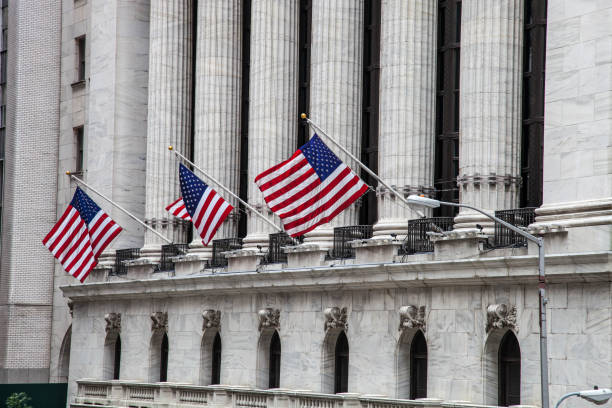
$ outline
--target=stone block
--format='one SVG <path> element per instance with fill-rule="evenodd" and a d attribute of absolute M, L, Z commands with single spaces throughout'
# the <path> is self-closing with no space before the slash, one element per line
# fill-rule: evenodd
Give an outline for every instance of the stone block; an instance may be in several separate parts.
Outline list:
<path fill-rule="evenodd" d="M 328 250 L 312 244 L 305 244 L 286 248 L 284 249 L 287 254 L 288 262 L 288 268 L 300 268 L 320 266 L 325 265 L 325 260 Z"/>
<path fill-rule="evenodd" d="M 360 240 L 354 241 L 350 243 L 355 250 L 356 259 L 355 264 L 383 263 L 393 262 L 394 256 L 398 255 L 398 249 L 402 246 L 402 241 L 390 239 L 377 238 L 377 239 Z"/>

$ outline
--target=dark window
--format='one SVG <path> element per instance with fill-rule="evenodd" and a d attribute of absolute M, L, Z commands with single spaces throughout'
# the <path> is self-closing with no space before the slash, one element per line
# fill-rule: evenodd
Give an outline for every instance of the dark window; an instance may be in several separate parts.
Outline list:
<path fill-rule="evenodd" d="M 380 64 L 381 7 L 381 0 L 365 0 L 364 7 L 363 82 L 362 142 L 360 159 L 363 163 L 376 173 L 378 169 L 379 94 Z M 360 211 L 360 225 L 373 225 L 377 220 L 377 198 L 374 191 L 369 190 L 363 195 Z M 362 170 L 361 177 L 369 185 L 376 187 L 377 181 Z"/>
<path fill-rule="evenodd" d="M 169 350 L 168 345 L 168 338 L 166 333 L 164 333 L 161 344 L 160 368 L 160 382 L 166 382 L 167 380 L 168 358 L 168 354 Z"/>
<path fill-rule="evenodd" d="M 348 388 L 348 379 L 349 357 L 349 347 L 347 338 L 343 330 L 340 334 L 337 340 L 335 350 L 335 359 L 334 382 L 334 393 L 338 393 L 347 392 Z"/>
<path fill-rule="evenodd" d="M 120 377 L 120 372 L 121 350 L 121 340 L 119 335 L 117 335 L 117 338 L 115 342 L 114 349 L 114 362 L 113 379 L 117 381 Z"/>
<path fill-rule="evenodd" d="M 520 373 L 521 369 L 520 352 L 520 348 L 517 340 L 514 334 L 509 330 L 503 337 L 500 345 L 499 354 L 499 406 L 520 405 Z"/>
<path fill-rule="evenodd" d="M 220 384 L 221 355 L 222 347 L 220 334 L 217 332 L 215 336 L 213 344 L 212 357 L 212 368 L 211 381 L 211 385 Z"/>
<path fill-rule="evenodd" d="M 250 52 L 250 32 L 251 10 L 251 0 L 242 1 L 242 68 L 241 76 L 242 80 L 241 89 L 241 121 L 240 125 L 241 129 L 240 148 L 240 177 L 239 196 L 243 201 L 248 201 L 248 185 L 249 181 L 248 174 L 248 146 L 249 92 Z M 247 232 L 247 218 L 244 205 L 240 202 L 239 207 L 238 237 L 242 238 L 246 236 Z"/>
<path fill-rule="evenodd" d="M 269 388 L 279 388 L 280 384 L 280 372 L 281 350 L 281 346 L 280 339 L 278 334 L 279 333 L 275 331 L 272 337 L 270 345 L 270 349 L 269 382 Z"/>
<path fill-rule="evenodd" d="M 83 36 L 76 39 L 77 59 L 77 81 L 85 81 L 86 49 L 86 38 L 87 37 Z"/>
<path fill-rule="evenodd" d="M 461 0 L 439 0 L 438 5 L 437 45 L 436 102 L 436 131 L 435 154 L 435 177 L 434 184 L 436 191 L 436 198 L 443 201 L 458 202 L 459 198 L 459 191 L 457 185 L 457 178 L 459 170 L 459 72 L 460 66 Z M 456 207 L 442 206 L 434 211 L 434 216 L 453 217 L 456 213 Z"/>
<path fill-rule="evenodd" d="M 520 195 L 520 207 L 539 207 L 542 203 L 543 163 L 544 100 L 547 5 L 547 0 L 525 0 L 524 21 L 523 77 L 521 156 L 521 173 L 522 181 Z"/>
<path fill-rule="evenodd" d="M 310 56 L 311 28 L 311 0 L 300 0 L 299 35 L 299 61 L 298 65 L 299 69 L 298 107 L 298 114 L 304 113 L 308 113 L 309 109 L 309 98 Z M 309 140 L 309 127 L 307 122 L 300 120 L 298 128 L 298 137 L 297 144 L 299 148 Z"/>
<path fill-rule="evenodd" d="M 78 173 L 82 173 L 83 169 L 84 159 L 84 126 L 80 126 L 73 129 L 74 134 L 75 138 L 76 156 L 75 161 L 75 171 Z"/>
<path fill-rule="evenodd" d="M 425 338 L 422 332 L 419 330 L 412 341 L 410 353 L 410 399 L 423 398 L 427 397 L 427 346 Z"/>

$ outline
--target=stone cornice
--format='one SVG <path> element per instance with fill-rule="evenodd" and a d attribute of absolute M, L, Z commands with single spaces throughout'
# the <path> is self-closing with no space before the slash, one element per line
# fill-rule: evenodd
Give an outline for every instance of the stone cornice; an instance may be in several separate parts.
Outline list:
<path fill-rule="evenodd" d="M 288 269 L 259 273 L 255 272 L 225 273 L 179 277 L 137 280 L 120 279 L 96 283 L 61 286 L 64 296 L 76 301 L 111 299 L 128 299 L 140 297 L 157 298 L 199 295 L 210 293 L 217 295 L 247 293 L 338 290 L 408 287 L 417 287 L 455 285 L 478 285 L 498 283 L 537 283 L 537 255 L 479 258 L 442 261 L 334 266 Z M 546 256 L 546 274 L 549 282 L 612 281 L 612 250 L 604 252 L 572 254 L 556 254 Z"/>

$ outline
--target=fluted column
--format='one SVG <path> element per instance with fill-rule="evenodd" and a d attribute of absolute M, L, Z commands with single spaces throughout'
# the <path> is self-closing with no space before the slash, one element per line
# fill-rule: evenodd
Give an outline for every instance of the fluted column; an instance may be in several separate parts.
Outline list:
<path fill-rule="evenodd" d="M 189 226 L 166 212 L 165 207 L 179 197 L 178 165 L 173 155 L 168 152 L 167 145 L 173 145 L 185 155 L 190 155 L 190 143 L 192 67 L 192 0 L 151 0 L 150 31 L 149 86 L 147 136 L 146 178 L 146 207 L 145 212 L 146 222 L 159 232 L 175 242 L 185 242 Z M 145 235 L 144 255 L 153 257 L 160 252 L 160 245 L 166 243 L 148 230 Z"/>
<path fill-rule="evenodd" d="M 460 165 L 458 181 L 461 202 L 492 212 L 496 210 L 514 208 L 518 206 L 520 180 L 520 142 L 522 50 L 523 36 L 523 0 L 465 0 L 462 4 L 460 81 Z M 493 232 L 493 225 L 488 218 L 462 209 L 455 220 L 455 229 L 472 228 L 477 222 L 487 228 L 486 232 Z"/>
<path fill-rule="evenodd" d="M 194 162 L 236 194 L 239 190 L 241 81 L 242 77 L 241 34 L 241 23 L 242 19 L 241 0 L 213 0 L 198 8 L 196 66 Z M 215 185 L 211 184 L 235 209 L 215 234 L 215 239 L 235 237 L 237 233 L 238 202 Z M 206 249 L 202 244 L 201 239 L 195 231 L 190 251 L 208 255 L 212 252 L 212 243 Z"/>
<path fill-rule="evenodd" d="M 363 47 L 363 24 L 364 4 L 363 0 L 313 0 L 312 5 L 310 106 L 310 118 L 324 129 L 355 156 L 360 157 L 361 143 L 362 91 L 363 65 L 362 53 Z M 328 224 L 319 227 L 307 235 L 306 242 L 315 242 L 324 247 L 331 247 L 333 238 L 333 227 L 340 226 L 354 225 L 358 223 L 358 206 L 355 204 L 346 209 Z M 334 152 L 359 175 L 360 171 L 356 164 L 323 138 Z"/>
<path fill-rule="evenodd" d="M 423 194 L 430 195 L 433 191 L 433 178 L 435 127 L 435 94 L 436 22 L 437 0 L 382 0 L 381 39 L 380 108 L 379 135 L 379 173 L 382 179 L 405 194 Z M 406 234 L 407 219 L 418 218 L 417 213 L 410 209 L 385 188 L 381 186 L 377 189 L 379 220 L 374 227 L 374 235 L 381 236 L 392 234 Z"/>
<path fill-rule="evenodd" d="M 253 182 L 254 178 L 263 171 L 289 157 L 297 148 L 298 39 L 299 17 L 299 0 L 253 0 L 251 12 L 250 66 L 248 155 L 249 159 L 249 178 L 248 191 L 249 203 L 274 220 L 268 209 L 261 193 Z M 244 241 L 244 247 L 268 246 L 268 233 L 278 232 L 254 214 L 248 214 L 248 234 Z M 276 224 L 280 225 L 280 221 L 275 219 Z"/>

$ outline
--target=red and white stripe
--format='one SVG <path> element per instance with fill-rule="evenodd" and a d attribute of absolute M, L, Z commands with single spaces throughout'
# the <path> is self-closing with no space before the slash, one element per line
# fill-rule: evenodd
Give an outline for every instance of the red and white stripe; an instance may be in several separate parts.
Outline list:
<path fill-rule="evenodd" d="M 182 197 L 181 197 L 174 202 L 166 207 L 166 211 L 170 212 L 173 215 L 188 221 L 191 221 L 191 217 L 189 215 L 187 211 Z"/>
<path fill-rule="evenodd" d="M 256 177 L 255 182 L 261 190 L 270 209 L 281 218 L 286 232 L 293 237 L 302 235 L 312 230 L 321 224 L 328 222 L 351 204 L 367 191 L 368 187 L 349 167 L 342 163 L 322 182 L 301 151 L 297 150 L 292 157 L 267 170 Z"/>
<path fill-rule="evenodd" d="M 212 188 L 208 187 L 204 192 L 192 217 L 192 222 L 203 242 L 205 246 L 212 240 L 217 230 L 232 210 L 234 208 L 226 201 Z"/>
<path fill-rule="evenodd" d="M 43 244 L 51 251 L 54 256 L 61 264 L 66 271 L 80 281 L 83 282 L 93 268 L 98 264 L 92 247 L 87 226 L 76 209 L 69 205 L 61 218 L 43 240 Z"/>
<path fill-rule="evenodd" d="M 95 258 L 97 259 L 104 250 L 110 243 L 123 229 L 111 219 L 104 211 L 100 210 L 91 221 L 88 226 L 91 244 Z"/>

